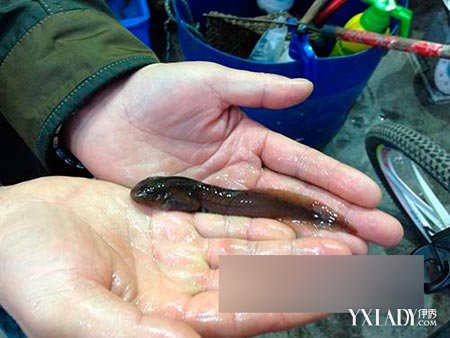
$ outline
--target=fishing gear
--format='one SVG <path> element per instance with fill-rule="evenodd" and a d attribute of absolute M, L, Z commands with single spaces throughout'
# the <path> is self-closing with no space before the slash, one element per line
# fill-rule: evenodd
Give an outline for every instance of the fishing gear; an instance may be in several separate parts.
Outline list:
<path fill-rule="evenodd" d="M 291 27 L 295 27 L 298 34 L 304 34 L 311 33 L 320 34 L 325 38 L 337 39 L 369 45 L 375 47 L 398 50 L 404 52 L 415 53 L 423 56 L 440 58 L 445 59 L 450 59 L 450 45 L 420 40 L 389 35 L 385 35 L 371 32 L 366 32 L 347 29 L 339 26 L 329 25 L 324 25 L 321 29 L 308 24 L 303 24 L 293 18 L 290 19 L 286 22 L 278 22 L 267 19 L 262 19 L 241 17 L 230 15 L 224 15 L 215 13 L 203 14 L 209 18 L 225 20 L 232 20 L 244 22 L 263 23 L 274 26 L 285 25 Z"/>

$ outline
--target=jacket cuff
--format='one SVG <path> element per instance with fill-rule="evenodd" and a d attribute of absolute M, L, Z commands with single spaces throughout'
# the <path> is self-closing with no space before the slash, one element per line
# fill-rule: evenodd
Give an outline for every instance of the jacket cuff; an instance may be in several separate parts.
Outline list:
<path fill-rule="evenodd" d="M 78 9 L 58 13 L 45 17 L 29 29 L 12 48 L 0 64 L 0 111 L 21 136 L 49 171 L 58 171 L 58 162 L 52 146 L 53 139 L 59 127 L 73 112 L 77 111 L 90 96 L 114 79 L 144 66 L 158 61 L 154 54 L 115 20 L 102 12 L 91 9 Z"/>

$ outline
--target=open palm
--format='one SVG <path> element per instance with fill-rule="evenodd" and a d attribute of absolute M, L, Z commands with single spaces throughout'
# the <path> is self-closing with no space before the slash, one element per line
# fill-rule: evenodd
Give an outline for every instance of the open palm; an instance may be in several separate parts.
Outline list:
<path fill-rule="evenodd" d="M 282 224 L 275 221 L 213 215 L 156 211 L 133 203 L 126 188 L 108 182 L 76 178 L 54 177 L 27 182 L 0 190 L 0 201 L 4 207 L 0 220 L 0 303 L 19 323 L 26 333 L 34 337 L 195 337 L 193 328 L 203 336 L 227 337 L 252 335 L 262 332 L 299 326 L 324 316 L 320 314 L 227 314 L 218 312 L 218 255 L 239 254 L 321 254 L 326 255 L 351 254 L 347 246 L 331 239 L 319 238 L 294 239 Z"/>
<path fill-rule="evenodd" d="M 356 253 L 367 253 L 366 240 L 383 245 L 394 245 L 403 237 L 400 224 L 390 216 L 373 209 L 380 200 L 380 191 L 373 181 L 354 169 L 330 158 L 319 152 L 273 132 L 246 117 L 236 106 L 283 108 L 301 102 L 310 94 L 312 87 L 310 83 L 300 79 L 292 80 L 279 76 L 234 70 L 211 63 L 194 62 L 185 63 L 151 65 L 116 83 L 99 93 L 71 121 L 66 130 L 69 146 L 74 153 L 96 177 L 129 186 L 148 176 L 161 175 L 183 175 L 228 188 L 276 188 L 311 196 L 340 212 L 357 231 L 357 236 L 339 232 L 320 231 L 291 225 L 297 237 L 301 237 L 318 234 L 344 241 Z"/>

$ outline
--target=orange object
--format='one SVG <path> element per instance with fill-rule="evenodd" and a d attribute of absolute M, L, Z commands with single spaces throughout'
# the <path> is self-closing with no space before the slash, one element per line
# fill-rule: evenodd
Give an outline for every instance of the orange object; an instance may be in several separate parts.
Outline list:
<path fill-rule="evenodd" d="M 322 25 L 326 20 L 332 14 L 348 1 L 349 0 L 332 0 L 324 9 L 317 14 L 313 20 L 314 24 L 318 25 Z"/>

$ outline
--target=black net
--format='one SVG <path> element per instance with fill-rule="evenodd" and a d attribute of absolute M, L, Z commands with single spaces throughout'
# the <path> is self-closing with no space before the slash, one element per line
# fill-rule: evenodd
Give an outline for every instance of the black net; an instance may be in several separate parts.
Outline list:
<path fill-rule="evenodd" d="M 257 42 L 260 38 L 264 31 L 271 27 L 275 27 L 276 24 L 252 22 L 248 22 L 236 19 L 229 15 L 214 11 L 209 13 L 215 17 L 207 17 L 206 32 L 206 41 L 213 47 L 229 54 L 244 58 L 248 58 Z M 290 17 L 289 13 L 284 12 L 282 13 L 276 13 L 264 16 L 256 17 L 256 19 L 275 20 L 281 16 Z"/>

